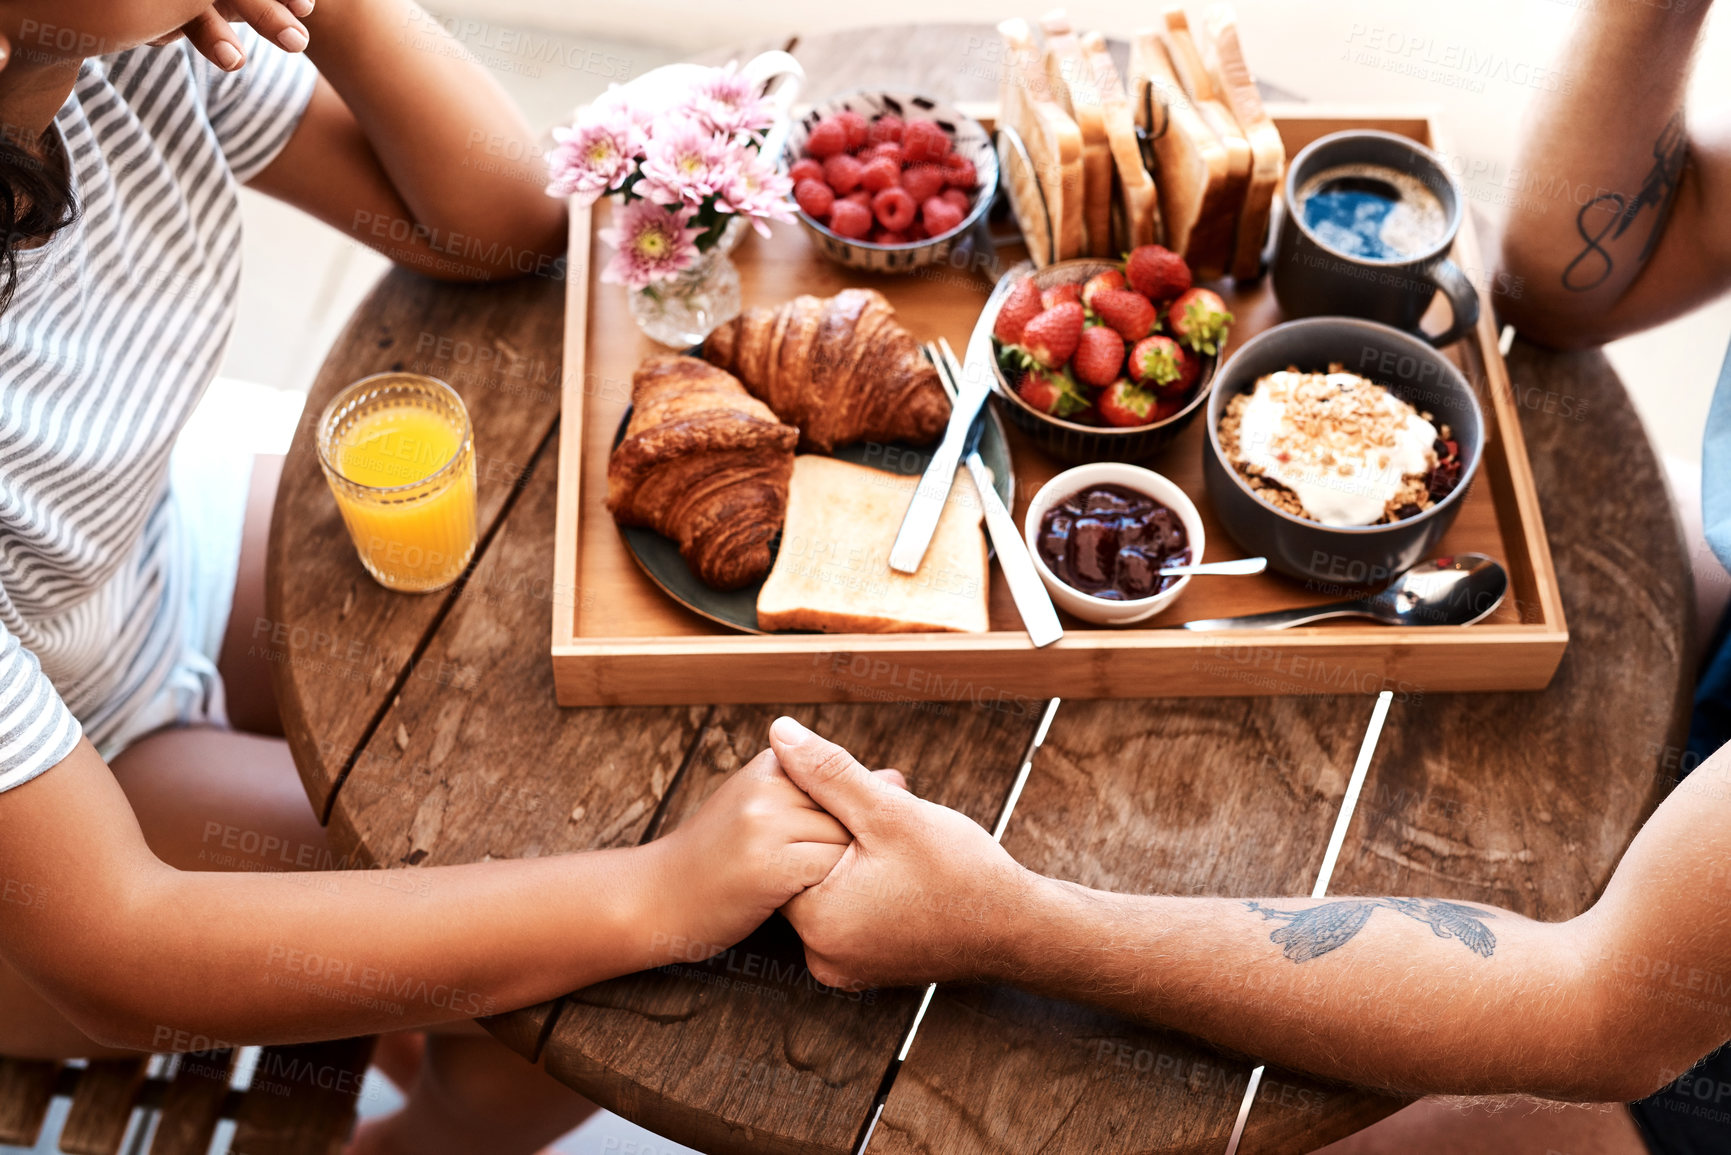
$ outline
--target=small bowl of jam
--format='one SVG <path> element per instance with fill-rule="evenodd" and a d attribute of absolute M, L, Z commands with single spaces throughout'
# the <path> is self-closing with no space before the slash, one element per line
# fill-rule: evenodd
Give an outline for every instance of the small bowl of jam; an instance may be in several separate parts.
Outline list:
<path fill-rule="evenodd" d="M 1032 497 L 1024 524 L 1025 539 L 1041 577 L 1059 608 L 1095 624 L 1120 625 L 1143 621 L 1168 607 L 1187 585 L 1190 576 L 1160 577 L 1161 567 L 1202 562 L 1206 539 L 1197 508 L 1176 484 L 1154 471 L 1123 463 L 1103 462 L 1075 467 L 1053 477 Z"/>

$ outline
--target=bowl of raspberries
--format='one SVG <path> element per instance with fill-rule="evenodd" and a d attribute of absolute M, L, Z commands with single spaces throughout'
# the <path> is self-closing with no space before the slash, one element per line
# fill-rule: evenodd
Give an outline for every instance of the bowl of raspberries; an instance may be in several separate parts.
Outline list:
<path fill-rule="evenodd" d="M 1234 318 L 1217 293 L 1192 284 L 1191 271 L 1179 255 L 1159 245 L 1142 245 L 1118 262 L 1088 257 L 1055 263 L 1026 276 L 998 298 L 992 324 L 999 403 L 1005 415 L 1051 453 L 1073 462 L 1141 460 L 1164 448 L 1202 410 Z"/>
<path fill-rule="evenodd" d="M 858 92 L 818 104 L 794 125 L 788 139 L 786 157 L 800 220 L 825 256 L 847 267 L 882 273 L 906 272 L 947 259 L 960 238 L 988 211 L 998 177 L 998 159 L 990 136 L 980 123 L 951 107 L 914 93 Z"/>

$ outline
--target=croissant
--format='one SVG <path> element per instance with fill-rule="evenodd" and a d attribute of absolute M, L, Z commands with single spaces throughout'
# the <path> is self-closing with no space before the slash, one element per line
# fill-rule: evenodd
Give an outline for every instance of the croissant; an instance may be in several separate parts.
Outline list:
<path fill-rule="evenodd" d="M 649 527 L 674 540 L 687 564 L 705 584 L 720 590 L 737 589 L 763 577 L 772 566 L 770 543 L 783 526 L 798 430 L 779 422 L 767 406 L 750 396 L 734 376 L 697 358 L 670 354 L 651 357 L 639 366 L 633 377 L 633 410 L 625 436 L 609 456 L 607 506 L 619 524 Z"/>
<path fill-rule="evenodd" d="M 828 453 L 840 444 L 863 440 L 929 443 L 945 428 L 950 407 L 934 367 L 922 356 L 913 337 L 896 321 L 894 311 L 882 294 L 870 289 L 847 289 L 828 299 L 802 295 L 775 308 L 754 307 L 716 329 L 703 345 L 704 358 L 732 372 L 783 421 L 799 427 L 802 448 Z"/>

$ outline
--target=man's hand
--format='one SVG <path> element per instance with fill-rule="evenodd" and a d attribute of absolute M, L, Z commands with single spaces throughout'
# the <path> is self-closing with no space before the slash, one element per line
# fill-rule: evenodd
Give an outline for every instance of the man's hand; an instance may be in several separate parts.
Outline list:
<path fill-rule="evenodd" d="M 771 727 L 771 748 L 789 778 L 851 830 L 854 839 L 825 880 L 792 900 L 784 910 L 806 944 L 808 964 L 820 982 L 840 987 L 907 985 L 984 977 L 1004 948 L 1002 937 L 1012 914 L 1038 880 L 1015 862 L 984 829 L 960 813 L 914 797 L 885 772 L 870 773 L 841 748 L 784 716 Z"/>
<path fill-rule="evenodd" d="M 647 916 L 641 931 L 657 965 L 671 961 L 698 961 L 736 944 L 793 897 L 826 878 L 852 840 L 847 830 L 786 777 L 769 751 L 764 751 L 722 784 L 696 814 L 650 847 L 659 859 L 643 906 Z"/>

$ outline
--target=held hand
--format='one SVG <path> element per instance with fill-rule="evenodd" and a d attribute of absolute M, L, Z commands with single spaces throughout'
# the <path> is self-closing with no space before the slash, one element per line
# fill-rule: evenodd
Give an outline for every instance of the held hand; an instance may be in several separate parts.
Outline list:
<path fill-rule="evenodd" d="M 1016 863 L 984 829 L 960 813 L 920 799 L 867 770 L 840 747 L 808 731 L 790 718 L 781 718 L 771 727 L 771 743 L 779 763 L 793 782 L 849 827 L 855 840 L 822 883 L 796 896 L 784 910 L 806 945 L 808 965 L 820 982 L 841 987 L 904 985 L 985 977 L 1002 951 L 1012 916 L 1036 884 L 1036 877 Z"/>
<path fill-rule="evenodd" d="M 641 928 L 655 965 L 699 961 L 735 945 L 789 900 L 827 876 L 852 840 L 848 831 L 783 774 L 774 755 L 766 750 L 726 780 L 692 817 L 649 847 L 659 859 L 648 900 L 649 922 Z"/>
<path fill-rule="evenodd" d="M 299 20 L 314 10 L 314 0 L 219 0 L 175 32 L 155 42 L 159 45 L 169 43 L 184 35 L 198 52 L 224 71 L 233 72 L 245 65 L 245 55 L 231 22 L 247 23 L 263 37 L 289 52 L 302 52 L 308 45 L 307 29 Z"/>

